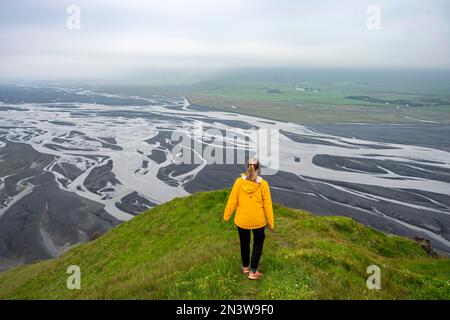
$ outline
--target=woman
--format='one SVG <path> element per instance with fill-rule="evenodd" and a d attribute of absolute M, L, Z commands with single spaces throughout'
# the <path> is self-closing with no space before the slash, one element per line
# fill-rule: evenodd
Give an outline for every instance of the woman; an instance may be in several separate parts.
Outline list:
<path fill-rule="evenodd" d="M 274 227 L 274 221 L 271 197 L 268 183 L 257 174 L 260 166 L 259 162 L 256 158 L 252 158 L 247 165 L 247 172 L 239 177 L 235 182 L 228 200 L 224 215 L 224 220 L 228 221 L 235 210 L 236 212 L 234 221 L 237 227 L 240 239 L 240 244 L 242 263 L 242 273 L 249 274 L 248 278 L 255 281 L 263 275 L 257 270 L 259 261 L 262 254 L 265 236 L 264 231 L 267 225 L 271 231 Z M 252 254 L 250 259 L 250 235 L 252 231 L 254 237 Z"/>

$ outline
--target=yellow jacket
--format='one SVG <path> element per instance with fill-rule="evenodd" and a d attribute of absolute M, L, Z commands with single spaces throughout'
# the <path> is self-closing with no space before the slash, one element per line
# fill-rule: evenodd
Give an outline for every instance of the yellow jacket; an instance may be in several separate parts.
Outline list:
<path fill-rule="evenodd" d="M 236 179 L 234 184 L 224 212 L 224 220 L 228 221 L 235 210 L 236 212 L 234 221 L 236 225 L 244 229 L 256 229 L 269 225 L 270 229 L 274 227 L 274 220 L 271 196 L 269 186 L 266 181 L 259 177 L 257 182 L 254 182 L 247 180 L 245 175 Z"/>

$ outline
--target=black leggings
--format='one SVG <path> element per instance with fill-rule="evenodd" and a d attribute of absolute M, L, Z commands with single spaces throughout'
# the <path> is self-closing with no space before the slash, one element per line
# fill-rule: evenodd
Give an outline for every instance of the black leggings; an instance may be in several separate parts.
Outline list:
<path fill-rule="evenodd" d="M 265 237 L 265 227 L 250 230 L 237 227 L 240 239 L 240 244 L 242 263 L 243 267 L 248 267 L 250 262 L 250 235 L 252 230 L 254 237 L 253 244 L 253 249 L 252 251 L 250 268 L 254 271 L 257 269 L 262 253 L 263 249 L 263 245 Z"/>

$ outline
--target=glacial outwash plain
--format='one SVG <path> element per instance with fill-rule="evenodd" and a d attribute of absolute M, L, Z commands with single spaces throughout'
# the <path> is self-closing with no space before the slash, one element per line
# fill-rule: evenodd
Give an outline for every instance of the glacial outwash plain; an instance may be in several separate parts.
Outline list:
<path fill-rule="evenodd" d="M 440 113 L 438 119 L 402 123 L 367 121 L 316 121 L 309 124 L 296 121 L 289 122 L 236 106 L 199 104 L 195 102 L 205 88 L 157 88 L 152 95 L 139 89 L 108 87 L 86 87 L 38 85 L 1 85 L 0 94 L 0 270 L 59 256 L 76 244 L 89 241 L 143 212 L 176 197 L 183 197 L 196 192 L 228 188 L 244 169 L 243 165 L 207 163 L 198 153 L 193 153 L 194 164 L 174 164 L 172 152 L 177 142 L 173 140 L 174 131 L 198 140 L 193 134 L 196 124 L 201 123 L 205 133 L 200 141 L 203 151 L 213 146 L 236 149 L 245 148 L 244 139 L 255 129 L 279 130 L 279 172 L 264 177 L 270 183 L 274 201 L 285 206 L 306 210 L 318 215 L 345 216 L 389 234 L 429 239 L 434 249 L 445 255 L 450 254 L 450 146 L 446 137 L 450 136 L 450 127 Z M 245 85 L 240 89 L 258 92 L 270 101 L 282 98 L 288 85 L 272 84 L 267 86 Z M 297 84 L 290 86 L 299 101 L 310 99 L 328 90 L 326 86 Z M 397 99 L 396 103 L 403 103 L 401 110 L 410 108 L 437 109 L 446 112 L 444 96 L 419 103 Z M 362 108 L 382 108 L 379 100 L 369 100 L 367 94 L 356 95 L 348 95 L 350 104 L 363 103 Z M 239 132 L 241 139 L 229 140 L 226 134 L 207 135 L 210 128 L 222 133 L 228 130 Z M 229 96 L 234 96 L 234 89 L 229 89 Z M 343 114 L 336 110 L 337 118 Z M 286 99 L 293 99 L 290 92 Z"/>

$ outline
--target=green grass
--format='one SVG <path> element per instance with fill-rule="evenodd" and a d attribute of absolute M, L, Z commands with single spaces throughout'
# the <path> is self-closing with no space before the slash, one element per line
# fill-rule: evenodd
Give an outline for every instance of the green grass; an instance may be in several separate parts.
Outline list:
<path fill-rule="evenodd" d="M 410 77 L 406 75 L 387 73 L 385 78 L 378 75 L 373 79 L 371 73 L 353 76 L 345 73 L 333 74 L 314 73 L 306 74 L 300 72 L 290 76 L 287 72 L 262 74 L 249 72 L 213 77 L 206 81 L 181 85 L 154 86 L 144 85 L 101 86 L 101 90 L 114 93 L 125 93 L 149 98 L 156 93 L 166 95 L 187 96 L 193 104 L 208 106 L 215 109 L 283 121 L 305 124 L 330 123 L 358 123 L 362 122 L 381 123 L 419 123 L 423 121 L 434 121 L 450 124 L 450 105 L 419 107 L 410 107 L 391 105 L 352 100 L 344 97 L 352 95 L 361 95 L 390 100 L 404 99 L 413 102 L 423 103 L 422 99 L 441 99 L 448 102 L 450 98 L 448 90 L 448 79 L 431 78 L 421 77 L 417 75 Z M 304 86 L 323 89 L 319 92 L 299 92 L 294 89 Z M 280 90 L 280 94 L 267 93 L 267 88 Z"/>
<path fill-rule="evenodd" d="M 348 218 L 338 217 L 317 217 L 306 212 L 275 205 L 276 232 L 267 234 L 263 256 L 260 267 L 265 274 L 260 281 L 251 281 L 241 274 L 238 237 L 234 226 L 221 220 L 228 190 L 194 194 L 185 198 L 178 198 L 154 208 L 111 230 L 103 236 L 91 242 L 74 247 L 58 258 L 16 268 L 0 274 L 0 299 L 245 299 L 450 299 L 450 260 L 446 258 L 433 259 L 427 256 L 420 246 L 410 239 L 387 235 L 364 226 Z M 381 290 L 368 290 L 365 283 L 367 277 L 366 268 L 374 263 L 381 268 Z M 78 265 L 81 269 L 81 290 L 67 290 L 66 285 L 67 276 L 66 271 L 69 265 Z"/>
<path fill-rule="evenodd" d="M 450 122 L 450 106 L 446 106 L 419 108 L 405 107 L 396 108 L 396 105 L 387 105 L 383 103 L 373 103 L 344 98 L 351 95 L 365 95 L 381 99 L 393 100 L 400 99 L 421 103 L 421 99 L 438 98 L 449 101 L 450 97 L 448 94 L 422 94 L 403 92 L 398 92 L 394 90 L 375 91 L 369 88 L 361 88 L 350 85 L 336 87 L 328 85 L 315 87 L 319 87 L 323 90 L 319 92 L 300 92 L 295 90 L 298 85 L 279 82 L 241 82 L 209 87 L 200 85 L 184 93 L 194 104 L 205 105 L 222 110 L 230 111 L 277 120 L 306 124 L 321 123 L 353 122 L 394 123 L 405 123 L 418 122 L 410 119 L 418 119 L 428 121 Z M 261 88 L 269 88 L 281 90 L 281 94 L 270 94 Z"/>
<path fill-rule="evenodd" d="M 273 84 L 266 87 L 281 89 L 282 94 L 269 94 L 252 85 L 243 84 L 238 87 L 232 87 L 209 89 L 198 89 L 185 93 L 193 104 L 204 105 L 221 110 L 230 111 L 277 120 L 306 124 L 346 122 L 399 123 L 418 123 L 416 119 L 428 121 L 450 122 L 450 106 L 429 107 L 423 108 L 404 107 L 396 108 L 396 105 L 387 105 L 379 103 L 372 103 L 347 99 L 345 97 L 351 95 L 367 95 L 375 98 L 392 100 L 401 99 L 418 102 L 422 99 L 431 97 L 449 99 L 448 96 L 404 94 L 400 94 L 393 92 L 372 92 L 350 91 L 332 88 L 325 88 L 320 92 L 310 92 L 302 93 L 297 91 L 291 86 Z"/>

